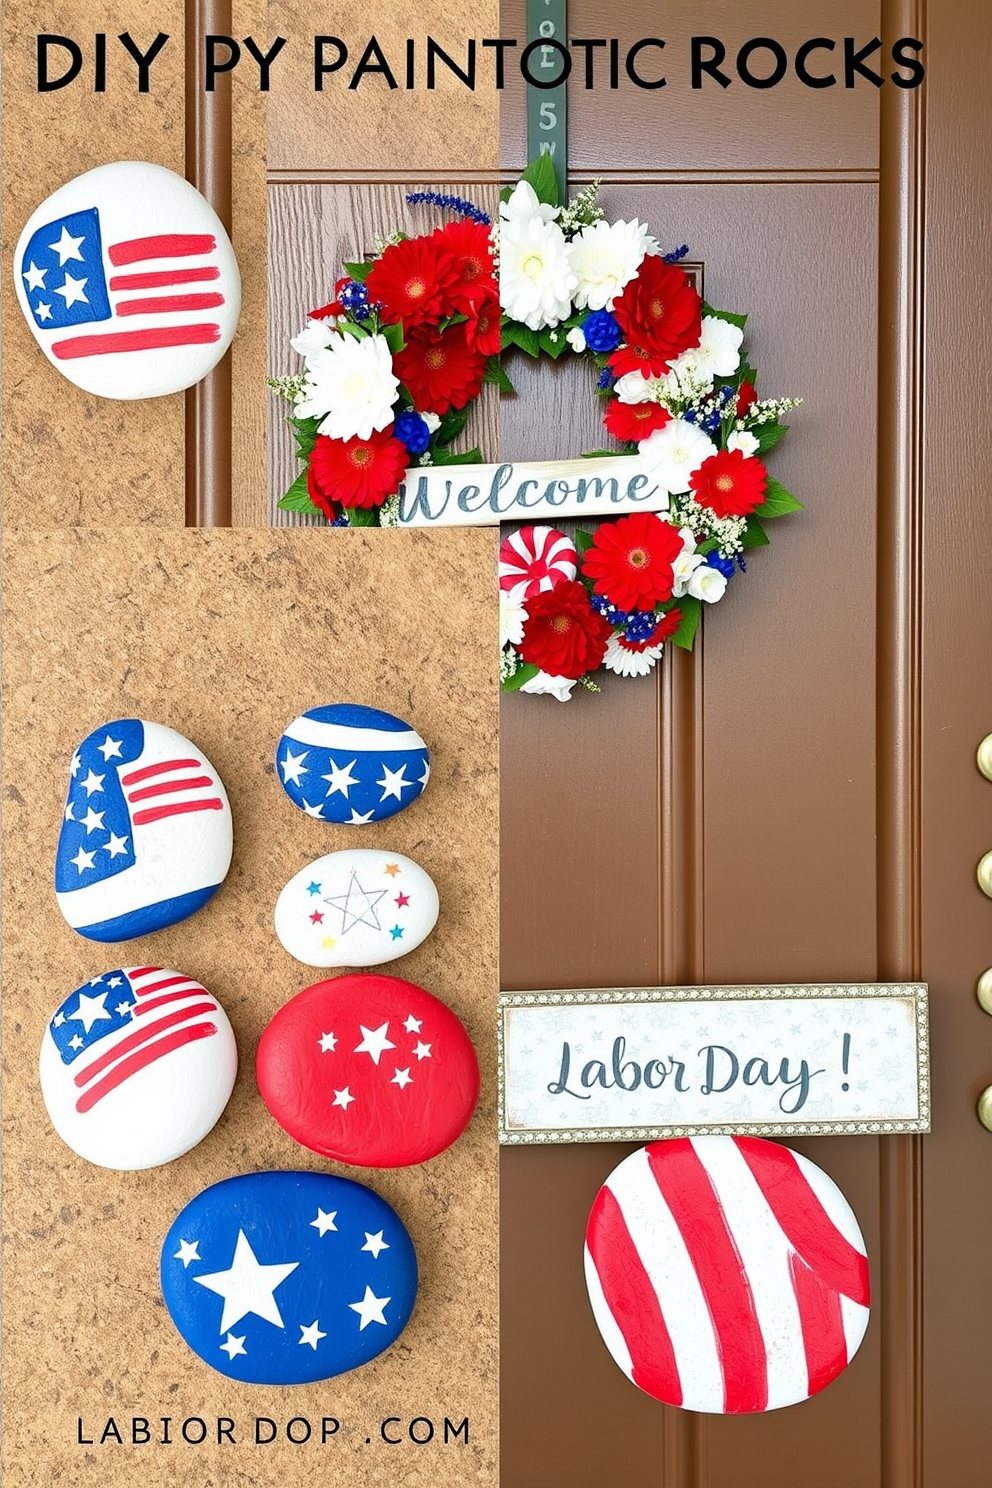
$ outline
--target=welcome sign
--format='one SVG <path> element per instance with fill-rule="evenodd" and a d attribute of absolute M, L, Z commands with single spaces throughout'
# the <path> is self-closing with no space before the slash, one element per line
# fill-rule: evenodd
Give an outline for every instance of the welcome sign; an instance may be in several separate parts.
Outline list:
<path fill-rule="evenodd" d="M 640 1141 L 713 1132 L 758 1135 L 922 1132 L 929 1130 L 930 1116 L 926 985 L 858 984 L 841 986 L 757 986 L 503 993 L 500 1000 L 500 1141 L 507 1144 L 621 1140 Z"/>
<path fill-rule="evenodd" d="M 651 465 L 639 456 L 602 457 L 520 463 L 442 465 L 434 467 L 412 467 L 400 487 L 398 522 L 401 527 L 497 525 L 502 522 L 583 517 L 620 516 L 635 510 L 658 512 L 669 508 L 669 492 L 654 477 Z"/>

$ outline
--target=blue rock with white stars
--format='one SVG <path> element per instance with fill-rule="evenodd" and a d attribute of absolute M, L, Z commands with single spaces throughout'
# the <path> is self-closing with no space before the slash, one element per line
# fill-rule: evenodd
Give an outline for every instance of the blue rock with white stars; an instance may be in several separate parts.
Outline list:
<path fill-rule="evenodd" d="M 409 724 L 387 712 L 355 704 L 336 704 L 314 708 L 296 718 L 285 730 L 276 753 L 277 772 L 284 789 L 294 804 L 309 816 L 337 824 L 360 825 L 389 818 L 413 803 L 421 794 L 429 781 L 429 751 L 423 739 Z"/>
<path fill-rule="evenodd" d="M 113 720 L 90 733 L 71 757 L 69 785 L 55 860 L 55 891 L 59 909 L 70 926 L 89 939 L 102 942 L 123 941 L 174 925 L 203 907 L 225 878 L 232 857 L 233 831 L 230 805 L 219 775 L 202 750 L 172 728 L 156 723 L 133 718 Z"/>
<path fill-rule="evenodd" d="M 212 1368 L 231 1378 L 255 1384 L 280 1385 L 320 1382 L 362 1366 L 389 1348 L 407 1325 L 416 1299 L 418 1271 L 413 1243 L 395 1211 L 372 1190 L 351 1180 L 323 1173 L 271 1171 L 229 1178 L 202 1191 L 183 1209 L 165 1237 L 161 1260 L 161 1284 L 166 1307 L 183 1340 Z"/>

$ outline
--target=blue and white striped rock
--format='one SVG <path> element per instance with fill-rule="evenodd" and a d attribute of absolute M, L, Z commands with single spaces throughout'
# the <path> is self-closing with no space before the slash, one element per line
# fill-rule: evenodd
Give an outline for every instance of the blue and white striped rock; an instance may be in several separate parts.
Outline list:
<path fill-rule="evenodd" d="M 373 966 L 399 958 L 418 947 L 434 929 L 440 907 L 434 881 L 416 862 L 398 853 L 353 848 L 328 854 L 299 871 L 282 889 L 275 907 L 275 931 L 287 952 L 306 965 L 320 968 Z"/>
<path fill-rule="evenodd" d="M 339 824 L 360 825 L 389 818 L 413 803 L 422 794 L 429 777 L 429 751 L 422 737 L 406 722 L 386 712 L 356 704 L 336 704 L 311 709 L 291 722 L 280 740 L 276 756 L 278 777 L 291 801 L 310 817 Z"/>

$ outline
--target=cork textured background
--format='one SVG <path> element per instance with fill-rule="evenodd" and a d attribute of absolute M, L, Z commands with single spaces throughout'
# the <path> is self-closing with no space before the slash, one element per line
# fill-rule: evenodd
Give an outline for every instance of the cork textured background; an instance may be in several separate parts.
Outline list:
<path fill-rule="evenodd" d="M 251 1485 L 496 1484 L 497 1242 L 495 1019 L 497 980 L 497 709 L 495 612 L 490 593 L 494 536 L 483 530 L 426 534 L 379 532 L 100 532 L 70 529 L 6 534 L 4 555 L 3 1042 L 3 1454 L 6 1488 L 72 1483 L 74 1488 Z M 231 1174 L 269 1168 L 329 1168 L 275 1125 L 256 1091 L 252 1058 L 259 1033 L 278 1006 L 322 974 L 292 961 L 276 940 L 270 918 L 279 887 L 309 860 L 355 839 L 294 809 L 277 784 L 272 754 L 283 727 L 297 712 L 334 699 L 386 706 L 417 726 L 433 750 L 429 792 L 411 809 L 363 834 L 362 843 L 409 853 L 436 878 L 442 905 L 437 931 L 416 952 L 385 969 L 422 984 L 452 1006 L 469 1027 L 483 1070 L 483 1100 L 467 1132 L 451 1150 L 422 1167 L 374 1173 L 345 1168 L 393 1203 L 411 1231 L 422 1267 L 421 1293 L 412 1321 L 393 1349 L 362 1370 L 315 1387 L 242 1387 L 213 1372 L 183 1345 L 163 1308 L 157 1278 L 160 1244 L 174 1216 L 203 1187 Z M 242 1064 L 232 1101 L 213 1134 L 183 1159 L 146 1173 L 114 1174 L 78 1160 L 50 1130 L 37 1082 L 37 1056 L 47 1016 L 72 987 L 123 962 L 165 965 L 195 977 L 220 998 L 236 1030 Z M 101 722 L 135 714 L 173 725 L 203 749 L 228 786 L 235 822 L 235 855 L 229 878 L 205 909 L 179 926 L 112 948 L 87 942 L 61 921 L 50 879 L 70 756 L 78 741 Z M 76 1445 L 77 1417 L 96 1444 L 111 1415 L 127 1443 L 133 1417 L 170 1418 L 174 1445 Z M 433 1421 L 434 1442 L 386 1446 L 378 1427 L 388 1417 Z M 284 1424 L 296 1416 L 314 1423 L 315 1441 L 290 1446 Z M 281 1436 L 272 1445 L 253 1445 L 254 1417 L 275 1419 Z M 180 1422 L 198 1416 L 208 1423 L 205 1445 L 184 1445 Z M 442 1440 L 445 1419 L 470 1422 L 468 1443 Z M 216 1446 L 216 1417 L 234 1418 L 237 1442 Z M 325 1447 L 318 1444 L 321 1417 L 338 1417 L 342 1428 Z"/>
<path fill-rule="evenodd" d="M 110 161 L 132 159 L 153 162 L 184 175 L 185 139 L 185 53 L 183 0 L 55 0 L 42 11 L 30 0 L 6 0 L 2 18 L 4 97 L 2 124 L 3 321 L 2 366 L 2 510 L 6 525 L 136 525 L 180 527 L 184 524 L 184 394 L 133 402 L 101 400 L 75 387 L 45 360 L 21 314 L 10 277 L 11 256 L 24 222 L 42 201 L 70 178 Z M 232 349 L 234 422 L 233 481 L 234 525 L 264 525 L 266 369 L 265 97 L 257 92 L 258 72 L 253 66 L 233 75 L 233 242 L 243 277 L 243 312 Z M 36 91 L 36 35 L 41 31 L 75 38 L 84 50 L 83 70 L 73 83 L 55 92 Z M 151 67 L 151 92 L 138 94 L 136 67 L 117 38 L 126 31 L 145 53 L 160 30 L 170 37 Z M 266 35 L 265 0 L 234 0 L 234 35 Z M 107 36 L 106 92 L 94 93 L 94 36 L 99 31 Z M 52 74 L 57 77 L 67 64 L 67 52 L 52 49 Z"/>

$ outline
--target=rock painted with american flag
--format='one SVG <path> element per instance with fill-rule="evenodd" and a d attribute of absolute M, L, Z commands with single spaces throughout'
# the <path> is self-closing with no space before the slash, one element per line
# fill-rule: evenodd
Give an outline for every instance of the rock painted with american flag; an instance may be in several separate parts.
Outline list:
<path fill-rule="evenodd" d="M 586 1231 L 585 1272 L 594 1317 L 612 1358 L 635 1385 L 666 1404 L 705 1413 L 750 1414 L 797 1404 L 820 1392 L 844 1371 L 862 1342 L 869 1319 L 870 1283 L 864 1241 L 851 1207 L 835 1183 L 811 1161 L 781 1145 L 761 1138 L 717 1134 L 655 1142 L 629 1155 L 613 1170 L 594 1200 Z"/>
<path fill-rule="evenodd" d="M 235 1380 L 272 1385 L 312 1383 L 343 1374 L 372 1360 L 393 1344 L 407 1325 L 417 1297 L 418 1271 L 414 1246 L 399 1216 L 378 1194 L 352 1180 L 316 1172 L 269 1171 L 228 1178 L 202 1191 L 181 1211 L 164 1240 L 160 1266 L 162 1293 L 170 1315 L 182 1338 L 210 1367 Z"/>
<path fill-rule="evenodd" d="M 92 394 L 114 399 L 133 400 L 178 392 L 201 380 L 222 358 L 232 340 L 240 312 L 241 286 L 236 258 L 222 223 L 205 199 L 184 178 L 155 164 L 127 161 L 103 165 L 68 182 L 42 203 L 25 225 L 14 254 L 14 280 L 21 309 L 46 358 L 70 381 Z"/>
<path fill-rule="evenodd" d="M 229 801 L 220 777 L 203 752 L 177 731 L 160 724 L 136 719 L 118 719 L 95 730 L 80 744 L 70 763 L 70 781 L 55 863 L 55 896 L 65 920 L 84 937 L 103 942 L 122 941 L 158 930 L 187 918 L 206 903 L 226 876 L 232 856 L 233 832 Z"/>
<path fill-rule="evenodd" d="M 155 1167 L 175 1159 L 195 1146 L 212 1130 L 227 1104 L 237 1073 L 237 1049 L 231 1025 L 218 1001 L 191 977 L 163 968 L 146 966 L 117 969 L 95 977 L 64 1000 L 47 1025 L 42 1044 L 39 1069 L 42 1092 L 52 1125 L 65 1143 L 82 1158 L 101 1167 L 124 1171 Z"/>
<path fill-rule="evenodd" d="M 397 959 L 418 947 L 434 929 L 439 911 L 438 892 L 431 877 L 415 862 L 402 854 L 369 849 L 346 849 L 320 857 L 294 875 L 279 894 L 274 913 L 275 930 L 284 948 L 299 961 L 314 967 L 369 967 Z"/>
<path fill-rule="evenodd" d="M 287 726 L 276 750 L 278 778 L 291 801 L 311 818 L 339 824 L 362 825 L 391 817 L 416 801 L 426 787 L 430 773 L 429 750 L 421 736 L 407 722 L 387 712 L 358 704 L 333 704 L 310 709 Z"/>
<path fill-rule="evenodd" d="M 402 979 L 374 973 L 356 973 L 322 981 L 305 989 L 280 1008 L 264 1030 L 257 1050 L 256 1069 L 260 1092 L 272 1115 L 299 1143 L 334 1160 L 363 1167 L 398 1167 L 427 1161 L 453 1144 L 467 1125 L 478 1101 L 479 1065 L 468 1032 L 453 1011 L 423 988 Z"/>

